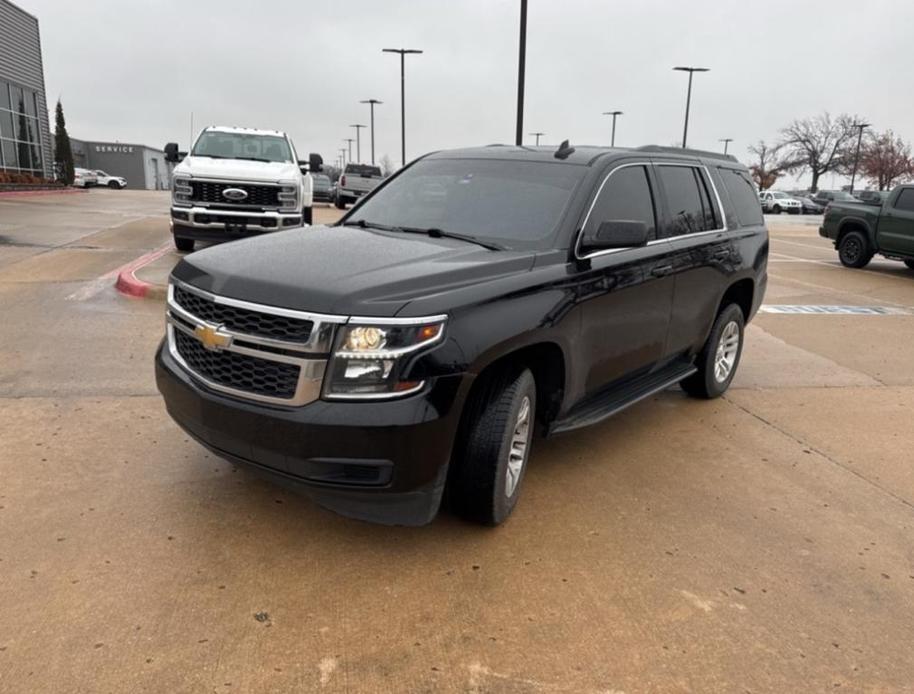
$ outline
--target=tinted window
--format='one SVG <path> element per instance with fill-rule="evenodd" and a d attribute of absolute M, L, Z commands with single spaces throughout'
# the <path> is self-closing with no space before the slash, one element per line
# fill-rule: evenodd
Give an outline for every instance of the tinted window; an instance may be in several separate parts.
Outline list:
<path fill-rule="evenodd" d="M 356 164 L 346 165 L 345 172 L 359 176 L 368 177 L 381 177 L 382 173 L 380 168 L 376 166 Z"/>
<path fill-rule="evenodd" d="M 594 235 L 602 222 L 609 221 L 643 221 L 649 229 L 648 239 L 656 239 L 656 221 L 652 193 L 647 173 L 644 166 L 631 166 L 615 169 L 605 182 L 594 204 L 584 230 L 586 236 Z"/>
<path fill-rule="evenodd" d="M 720 172 L 726 189 L 741 225 L 761 225 L 764 221 L 753 183 L 744 172 L 721 168 Z"/>
<path fill-rule="evenodd" d="M 718 228 L 716 211 L 712 204 L 705 180 L 699 173 L 698 168 L 686 166 L 659 166 L 657 170 L 665 191 L 670 215 L 668 234 L 674 236 L 711 230 Z"/>
<path fill-rule="evenodd" d="M 395 227 L 434 228 L 490 240 L 511 248 L 552 248 L 561 218 L 579 181 L 588 172 L 586 167 L 555 163 L 538 163 L 513 160 L 425 159 L 409 167 L 358 207 L 348 221 L 354 222 L 362 220 Z"/>
<path fill-rule="evenodd" d="M 906 188 L 901 191 L 894 206 L 897 209 L 908 211 L 914 211 L 914 189 L 910 188 Z"/>

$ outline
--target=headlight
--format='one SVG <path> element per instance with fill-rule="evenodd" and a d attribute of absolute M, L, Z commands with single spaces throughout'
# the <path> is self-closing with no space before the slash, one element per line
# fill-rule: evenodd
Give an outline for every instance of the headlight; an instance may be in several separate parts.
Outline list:
<path fill-rule="evenodd" d="M 190 203 L 192 192 L 191 182 L 189 178 L 180 178 L 176 177 L 173 182 L 173 200 L 177 203 Z"/>
<path fill-rule="evenodd" d="M 281 185 L 278 195 L 278 199 L 282 208 L 294 209 L 298 209 L 298 202 L 299 186 L 296 184 L 290 183 L 286 183 Z"/>
<path fill-rule="evenodd" d="M 324 384 L 324 396 L 328 398 L 384 398 L 407 394 L 420 389 L 425 383 L 421 380 L 405 378 L 407 365 L 414 354 L 440 341 L 444 337 L 445 316 L 404 321 L 371 323 L 369 318 L 342 326 L 336 340 L 336 345 Z"/>

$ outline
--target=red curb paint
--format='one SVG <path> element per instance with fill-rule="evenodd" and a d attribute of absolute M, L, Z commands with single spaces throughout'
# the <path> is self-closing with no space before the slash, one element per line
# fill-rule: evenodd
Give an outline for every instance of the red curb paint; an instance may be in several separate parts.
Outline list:
<path fill-rule="evenodd" d="M 102 280 L 116 277 L 115 288 L 123 294 L 139 298 L 145 298 L 153 294 L 162 295 L 164 290 L 160 286 L 138 279 L 134 274 L 139 270 L 169 252 L 171 248 L 171 242 L 159 248 L 146 254 L 102 276 Z"/>
<path fill-rule="evenodd" d="M 55 190 L 44 190 L 22 191 L 0 191 L 0 197 L 13 197 L 22 196 L 45 195 L 78 194 L 87 193 L 86 189 L 67 188 L 69 189 Z"/>

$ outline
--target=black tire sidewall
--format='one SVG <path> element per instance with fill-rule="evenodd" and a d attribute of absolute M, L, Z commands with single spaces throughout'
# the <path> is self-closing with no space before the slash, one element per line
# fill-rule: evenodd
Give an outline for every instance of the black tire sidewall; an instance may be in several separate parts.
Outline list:
<path fill-rule="evenodd" d="M 735 304 L 730 304 L 721 311 L 716 320 L 701 355 L 700 374 L 703 380 L 704 392 L 706 398 L 716 398 L 723 394 L 729 387 L 738 369 L 744 344 L 745 332 L 745 321 L 742 310 Z M 731 321 L 735 321 L 739 327 L 739 344 L 734 364 L 726 380 L 720 383 L 716 378 L 714 364 L 718 346 L 723 330 Z"/>
<path fill-rule="evenodd" d="M 844 235 L 840 241 L 838 249 L 839 259 L 842 265 L 851 268 L 860 268 L 864 266 L 869 262 L 870 256 L 868 249 L 868 243 L 864 235 L 858 231 L 851 231 Z M 847 258 L 846 253 L 848 248 L 851 243 L 856 243 L 859 248 L 859 252 L 855 258 Z"/>

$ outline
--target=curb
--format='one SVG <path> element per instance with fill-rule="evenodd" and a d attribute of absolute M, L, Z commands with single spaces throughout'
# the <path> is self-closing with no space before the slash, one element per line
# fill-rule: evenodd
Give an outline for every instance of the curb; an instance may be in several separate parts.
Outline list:
<path fill-rule="evenodd" d="M 0 191 L 0 198 L 5 197 L 31 196 L 38 195 L 82 194 L 88 192 L 86 189 L 68 188 L 69 189 L 55 190 L 42 190 L 42 189 L 27 191 Z"/>
<path fill-rule="evenodd" d="M 167 286 L 147 282 L 136 277 L 135 273 L 142 268 L 166 254 L 171 250 L 173 244 L 169 243 L 140 257 L 106 275 L 107 278 L 116 276 L 115 287 L 119 292 L 130 297 L 150 299 L 162 301 L 167 297 Z"/>

